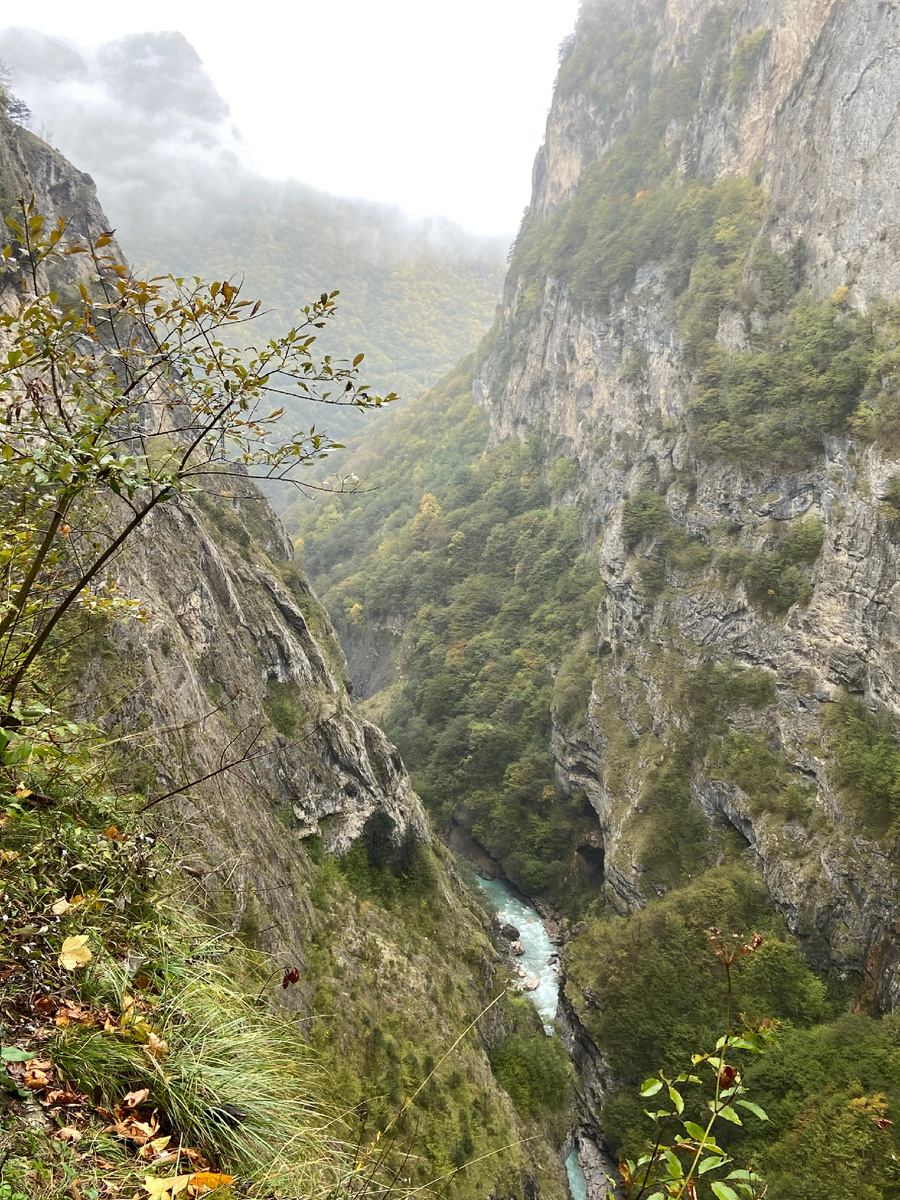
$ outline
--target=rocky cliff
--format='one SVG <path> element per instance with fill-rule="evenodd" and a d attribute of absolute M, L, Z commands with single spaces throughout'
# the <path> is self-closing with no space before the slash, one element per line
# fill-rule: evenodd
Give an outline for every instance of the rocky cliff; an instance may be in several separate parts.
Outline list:
<path fill-rule="evenodd" d="M 250 480 L 236 474 L 226 482 L 207 478 L 196 492 L 157 509 L 114 562 L 117 585 L 141 600 L 146 621 L 94 624 L 58 653 L 57 704 L 76 717 L 101 725 L 114 754 L 117 785 L 146 796 L 155 832 L 172 850 L 172 870 L 194 888 L 193 903 L 226 934 L 265 953 L 276 975 L 290 974 L 277 1002 L 295 1013 L 298 1032 L 315 1045 L 334 1076 L 336 1097 L 363 1138 L 385 1128 L 416 1143 L 407 1173 L 419 1186 L 453 1175 L 473 1156 L 477 1161 L 456 1185 L 458 1195 L 559 1196 L 565 1193 L 557 1145 L 543 1133 L 524 1151 L 520 1119 L 492 1074 L 486 1050 L 514 1029 L 540 1025 L 527 1009 L 511 1016 L 501 1004 L 479 1025 L 479 1011 L 502 991 L 488 916 L 472 899 L 447 851 L 435 840 L 397 752 L 381 731 L 352 712 L 344 656 L 327 616 L 293 557 L 293 547 L 264 497 Z M 90 178 L 0 113 L 0 196 L 5 217 L 33 195 L 37 211 L 94 237 L 108 227 Z M 83 258 L 66 258 L 50 280 L 64 304 L 73 285 L 91 282 Z M 9 299 L 18 283 L 13 272 L 4 281 Z"/>
<path fill-rule="evenodd" d="M 507 283 L 499 336 L 476 384 L 476 398 L 490 416 L 493 440 L 547 434 L 555 453 L 575 460 L 579 472 L 567 500 L 582 509 L 586 538 L 598 540 L 606 594 L 598 614 L 599 661 L 586 733 L 555 729 L 554 754 L 568 788 L 587 792 L 602 827 L 609 898 L 623 913 L 667 889 L 675 877 L 653 867 L 654 781 L 673 770 L 686 796 L 672 831 L 695 829 L 681 867 L 695 870 L 709 859 L 691 813 L 701 813 L 714 840 L 725 823 L 761 864 L 772 897 L 816 965 L 864 979 L 865 1003 L 891 1009 L 900 997 L 897 857 L 893 833 L 866 817 L 861 784 L 843 756 L 834 713 L 852 711 L 862 726 L 898 716 L 898 530 L 887 498 L 899 466 L 885 440 L 852 437 L 861 423 L 830 427 L 800 455 L 781 457 L 765 442 L 744 455 L 720 453 L 703 437 L 697 399 L 716 371 L 773 351 L 773 329 L 784 339 L 797 305 L 867 312 L 898 293 L 900 218 L 897 193 L 900 14 L 890 4 L 801 1 L 786 3 L 586 3 L 566 52 L 534 179 L 534 192 Z M 697 693 L 689 688 L 712 663 L 737 675 L 762 671 L 773 686 L 764 699 L 735 694 L 697 722 Z M 708 211 L 712 250 L 684 249 L 682 216 L 698 187 L 718 196 L 740 187 L 751 200 Z M 797 529 L 813 532 L 813 549 L 793 557 L 796 590 L 789 595 L 775 578 Z M 695 305 L 703 271 L 730 270 L 732 280 L 705 292 L 700 317 Z M 734 562 L 762 564 L 783 554 L 766 587 Z M 640 227 L 640 208 L 655 203 L 657 231 Z M 765 784 L 739 754 L 768 762 Z M 783 290 L 773 299 L 771 263 L 781 262 Z M 885 367 L 860 398 L 885 386 Z"/>
<path fill-rule="evenodd" d="M 281 844 L 319 834 L 326 853 L 346 852 L 372 817 L 380 813 L 395 844 L 429 838 L 426 821 L 397 754 L 375 727 L 356 720 L 349 710 L 343 656 L 327 618 L 293 560 L 293 548 L 262 495 L 249 480 L 236 479 L 225 489 L 214 485 L 153 515 L 116 567 L 123 586 L 146 602 L 147 623 L 99 628 L 90 646 L 80 645 L 71 653 L 80 677 L 76 703 L 82 715 L 117 724 L 126 739 L 125 763 L 156 796 L 169 791 L 181 819 L 195 830 L 194 844 L 209 857 L 212 878 L 227 876 L 237 922 L 253 890 L 288 914 L 296 905 L 284 894 L 290 875 L 285 862 L 275 863 Z M 16 195 L 34 199 L 37 210 L 95 236 L 108 227 L 91 180 L 35 136 L 4 119 L 0 149 L 5 208 L 14 209 Z M 289 919 L 270 930 L 265 945 L 285 953 L 300 951 Z M 83 258 L 63 260 L 57 289 L 88 276 Z"/>

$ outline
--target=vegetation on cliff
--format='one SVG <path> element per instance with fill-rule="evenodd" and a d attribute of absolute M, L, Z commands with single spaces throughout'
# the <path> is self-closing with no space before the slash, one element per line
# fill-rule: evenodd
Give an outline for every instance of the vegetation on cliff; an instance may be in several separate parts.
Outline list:
<path fill-rule="evenodd" d="M 782 1199 L 819 1196 L 823 1178 L 836 1181 L 846 1193 L 874 1198 L 900 1196 L 900 1175 L 896 1166 L 900 1141 L 888 1115 L 900 1104 L 900 1031 L 893 1015 L 879 1021 L 847 1011 L 847 984 L 813 974 L 773 908 L 762 878 L 736 859 L 677 888 L 625 919 L 602 914 L 590 920 L 566 948 L 567 993 L 587 1031 L 608 1056 L 618 1083 L 603 1105 L 603 1132 L 621 1152 L 636 1158 L 646 1136 L 645 1100 L 637 1093 L 641 1078 L 660 1068 L 671 1076 L 682 1070 L 696 1049 L 714 1043 L 724 1025 L 728 1001 L 719 964 L 709 950 L 709 928 L 756 930 L 762 937 L 762 945 L 733 972 L 732 1012 L 739 1015 L 738 1031 L 766 1028 L 775 1033 L 774 1042 L 761 1056 L 736 1055 L 753 1099 L 768 1114 L 768 1122 L 730 1123 L 718 1139 L 738 1165 L 758 1171 L 767 1184 L 766 1195 Z"/>
<path fill-rule="evenodd" d="M 142 283 L 106 254 L 110 235 L 72 244 L 62 222 L 50 229 L 31 205 L 14 227 L 17 242 L 3 255 L 15 284 L 24 275 L 23 297 L 7 296 L 2 384 L 10 414 L 0 456 L 0 496 L 9 535 L 4 549 L 3 712 L 0 748 L 3 1015 L 4 1175 L 14 1195 L 107 1197 L 138 1185 L 146 1195 L 379 1196 L 453 1185 L 455 1195 L 476 1197 L 495 1187 L 516 1195 L 530 1176 L 544 1177 L 547 1195 L 558 1185 L 559 1167 L 521 1148 L 521 1125 L 493 1076 L 485 1050 L 508 1043 L 534 1048 L 544 1036 L 534 1012 L 508 1001 L 502 979 L 489 983 L 494 957 L 480 916 L 443 853 L 410 836 L 397 847 L 391 817 L 367 822 L 362 842 L 338 862 L 284 832 L 293 845 L 307 961 L 285 967 L 253 951 L 260 938 L 252 889 L 236 937 L 228 899 L 189 885 L 206 873 L 181 862 L 186 842 L 167 800 L 205 782 L 182 776 L 162 795 L 136 791 L 135 776 L 153 784 L 157 730 L 95 730 L 59 715 L 61 698 L 87 686 L 83 648 L 100 641 L 105 723 L 115 725 L 118 703 L 135 687 L 127 657 L 111 650 L 116 617 L 145 615 L 107 571 L 159 506 L 193 502 L 239 559 L 277 572 L 262 546 L 274 533 L 259 516 L 244 525 L 227 502 L 244 470 L 273 472 L 323 453 L 328 441 L 313 433 L 267 442 L 280 413 L 258 408 L 270 387 L 292 381 L 309 394 L 337 387 L 344 402 L 370 404 L 354 365 L 311 359 L 312 331 L 333 309 L 328 295 L 304 312 L 306 324 L 248 358 L 223 345 L 216 330 L 253 313 L 230 284 Z M 317 719 L 297 685 L 272 692 L 269 718 L 283 736 L 304 742 Z M 558 1140 L 559 1087 L 548 1103 L 535 1087 L 531 1127 Z M 86 254 L 98 279 L 67 279 L 65 263 Z M 43 289 L 43 270 L 57 271 L 59 292 Z M 323 618 L 308 595 L 310 622 Z"/>
<path fill-rule="evenodd" d="M 581 671 L 581 657 L 592 658 L 592 619 L 601 595 L 597 569 L 584 549 L 576 510 L 552 505 L 571 483 L 571 464 L 561 459 L 545 470 L 546 448 L 537 440 L 526 447 L 513 440 L 484 454 L 484 422 L 471 403 L 471 373 L 460 370 L 389 425 L 356 468 L 367 473 L 367 489 L 359 494 L 333 497 L 300 524 L 302 560 L 347 644 L 368 638 L 402 662 L 403 683 L 376 702 L 380 721 L 402 752 L 417 790 L 442 827 L 461 821 L 524 890 L 578 903 L 572 894 L 590 882 L 580 877 L 576 849 L 593 822 L 584 798 L 559 795 L 548 750 L 552 713 L 572 722 L 583 718 L 589 694 L 590 670 Z M 371 473 L 366 467 L 389 444 L 390 455 Z M 573 673 L 572 649 L 581 646 L 578 671 Z"/>

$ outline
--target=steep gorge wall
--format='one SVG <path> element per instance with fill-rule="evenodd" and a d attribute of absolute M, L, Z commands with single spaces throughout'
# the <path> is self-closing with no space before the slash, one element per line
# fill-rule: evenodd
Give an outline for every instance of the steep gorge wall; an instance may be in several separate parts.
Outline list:
<path fill-rule="evenodd" d="M 293 558 L 293 547 L 264 497 L 251 481 L 205 479 L 201 490 L 157 509 L 113 563 L 118 587 L 141 601 L 147 620 L 98 626 L 60 649 L 60 708 L 102 725 L 116 750 L 118 783 L 146 795 L 154 807 L 156 833 L 173 849 L 173 871 L 197 883 L 196 903 L 228 933 L 266 953 L 275 973 L 297 970 L 298 985 L 277 998 L 300 1018 L 299 1028 L 320 1050 L 347 1110 L 400 1129 L 409 1107 L 417 1145 L 411 1173 L 421 1184 L 456 1173 L 465 1159 L 477 1160 L 456 1187 L 461 1196 L 557 1197 L 566 1194 L 556 1138 L 542 1129 L 524 1151 L 522 1121 L 491 1072 L 486 1048 L 511 1033 L 509 1015 L 500 1007 L 449 1057 L 443 1075 L 425 1078 L 494 994 L 499 958 L 490 941 L 491 922 L 467 892 L 448 853 L 434 838 L 398 753 L 376 726 L 357 717 L 350 708 L 344 656 L 328 618 Z M 90 178 L 0 113 L 0 196 L 5 217 L 33 194 L 37 211 L 93 237 L 108 227 Z M 68 287 L 91 280 L 83 257 L 68 258 L 51 280 L 65 302 Z M 334 863 L 352 851 L 358 852 L 346 878 Z M 5 281 L 8 300 L 17 284 L 14 275 Z"/>
<path fill-rule="evenodd" d="M 823 2 L 649 2 L 587 3 L 567 52 L 535 172 L 534 196 L 507 283 L 500 329 L 474 394 L 490 415 L 493 440 L 545 432 L 557 453 L 577 460 L 579 477 L 567 500 L 581 507 L 588 537 L 598 537 L 606 596 L 598 614 L 599 663 L 586 733 L 556 729 L 553 748 L 568 788 L 586 791 L 602 826 L 609 897 L 622 912 L 641 904 L 673 882 L 649 868 L 647 778 L 674 759 L 679 734 L 694 746 L 680 778 L 714 833 L 724 823 L 743 839 L 762 868 L 773 897 L 816 966 L 863 976 L 869 1004 L 891 1008 L 900 1000 L 900 889 L 892 836 L 876 837 L 857 820 L 838 784 L 827 724 L 829 705 L 849 692 L 871 711 L 900 715 L 897 582 L 900 559 L 896 526 L 881 504 L 899 467 L 875 445 L 832 435 L 806 464 L 729 463 L 698 448 L 689 411 L 699 377 L 684 334 L 685 311 L 660 256 L 637 260 L 628 284 L 598 282 L 593 299 L 577 288 L 563 252 L 531 253 L 591 184 L 592 172 L 644 131 L 654 89 L 679 65 L 698 60 L 691 102 L 674 111 L 659 140 L 665 167 L 649 163 L 633 204 L 658 187 L 752 177 L 762 201 L 754 246 L 766 239 L 776 254 L 804 259 L 803 282 L 819 302 L 841 287 L 840 302 L 863 309 L 900 291 L 900 200 L 897 193 L 900 12 L 888 4 Z M 725 662 L 766 672 L 776 687 L 763 715 L 747 702 L 735 703 L 716 739 L 740 735 L 781 763 L 780 795 L 793 784 L 807 797 L 799 810 L 753 798 L 699 735 L 684 693 L 698 669 Z M 807 575 L 810 594 L 779 613 L 721 568 L 727 545 L 751 555 L 772 551 L 802 516 L 821 522 L 824 541 Z M 641 539 L 628 533 L 627 502 L 650 491 L 665 496 L 664 521 L 694 548 L 693 558 L 660 552 L 661 530 Z M 716 342 L 724 351 L 750 350 L 769 319 L 762 302 L 720 303 Z M 755 285 L 751 255 L 741 283 L 752 293 Z"/>

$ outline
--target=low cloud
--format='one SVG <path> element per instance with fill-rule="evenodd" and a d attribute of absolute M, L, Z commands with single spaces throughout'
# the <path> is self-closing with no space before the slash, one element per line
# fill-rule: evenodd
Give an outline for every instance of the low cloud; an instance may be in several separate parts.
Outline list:
<path fill-rule="evenodd" d="M 126 248 L 139 254 L 147 248 L 155 259 L 166 239 L 234 237 L 266 220 L 339 223 L 344 239 L 351 229 L 359 253 L 370 258 L 409 252 L 454 259 L 500 259 L 507 248 L 504 239 L 476 237 L 444 218 L 411 221 L 397 208 L 372 202 L 335 198 L 299 182 L 282 183 L 265 178 L 253 170 L 240 134 L 232 124 L 228 108 L 189 42 L 178 32 L 135 33 L 93 48 L 27 28 L 11 28 L 0 32 L 0 57 L 12 71 L 12 89 L 32 108 L 34 130 L 95 179 L 102 204 Z"/>

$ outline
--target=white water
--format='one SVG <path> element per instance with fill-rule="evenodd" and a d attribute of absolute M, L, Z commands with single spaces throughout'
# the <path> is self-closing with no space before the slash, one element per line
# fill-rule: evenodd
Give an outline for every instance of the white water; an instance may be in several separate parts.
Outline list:
<path fill-rule="evenodd" d="M 554 1022 L 557 1009 L 559 985 L 556 958 L 557 952 L 546 931 L 538 912 L 522 898 L 503 880 L 486 880 L 479 877 L 478 882 L 503 923 L 515 926 L 519 931 L 519 937 L 525 952 L 516 959 L 530 976 L 540 979 L 540 986 L 535 990 L 526 994 L 535 1005 L 544 1023 L 545 1032 L 551 1036 L 555 1033 Z M 578 1161 L 578 1147 L 574 1146 L 564 1161 L 572 1200 L 587 1200 L 587 1183 Z"/>
<path fill-rule="evenodd" d="M 558 952 L 548 936 L 538 912 L 514 892 L 508 883 L 501 880 L 486 880 L 479 878 L 478 883 L 487 894 L 501 921 L 517 928 L 525 953 L 516 959 L 530 977 L 537 977 L 541 982 L 537 989 L 527 994 L 535 1005 L 544 1022 L 545 1033 L 554 1034 L 554 1020 L 558 1004 L 558 968 L 554 960 Z"/>

